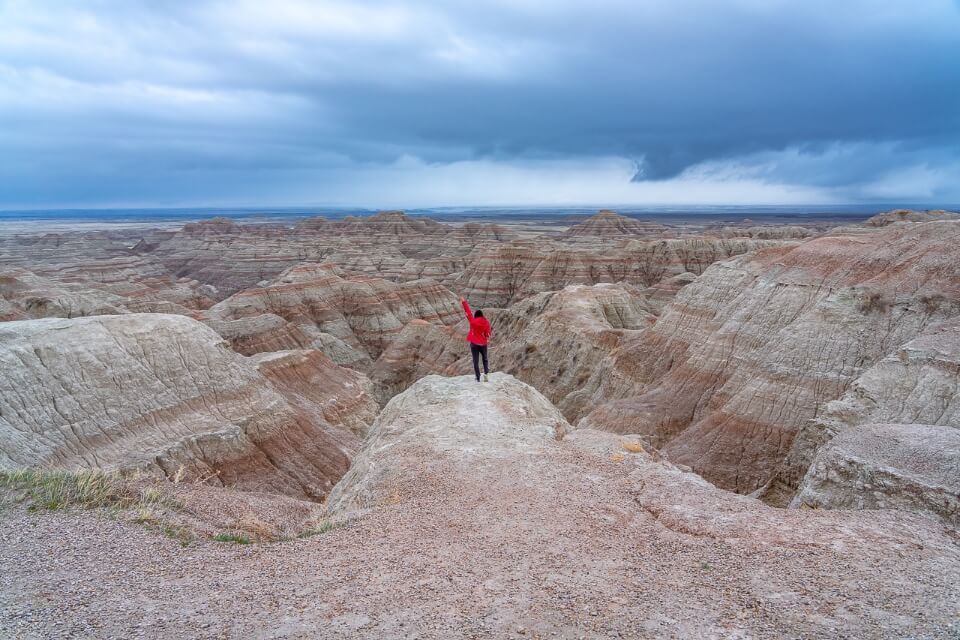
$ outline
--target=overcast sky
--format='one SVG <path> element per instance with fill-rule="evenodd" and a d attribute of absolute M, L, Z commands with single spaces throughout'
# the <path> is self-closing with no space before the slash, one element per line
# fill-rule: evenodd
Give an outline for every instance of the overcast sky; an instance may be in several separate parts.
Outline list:
<path fill-rule="evenodd" d="M 325 204 L 394 207 L 458 205 L 667 204 L 798 204 L 876 202 L 960 203 L 960 0 L 521 0 L 408 2 L 275 0 L 0 0 L 0 208 L 83 206 L 297 205 Z"/>

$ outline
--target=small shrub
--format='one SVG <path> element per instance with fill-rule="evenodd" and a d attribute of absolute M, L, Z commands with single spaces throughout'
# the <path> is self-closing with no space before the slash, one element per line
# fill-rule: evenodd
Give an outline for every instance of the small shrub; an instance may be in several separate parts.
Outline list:
<path fill-rule="evenodd" d="M 250 544 L 251 542 L 250 538 L 244 534 L 240 533 L 235 533 L 226 532 L 215 535 L 214 539 L 215 541 L 227 543 L 234 543 L 244 545 Z"/>
<path fill-rule="evenodd" d="M 886 300 L 882 294 L 878 292 L 867 292 L 860 303 L 860 310 L 864 313 L 884 313 L 890 308 L 890 301 Z"/>
<path fill-rule="evenodd" d="M 624 454 L 620 453 L 616 453 L 612 455 L 611 454 L 610 460 L 614 462 L 622 462 L 625 458 Z"/>
<path fill-rule="evenodd" d="M 537 349 L 536 345 L 532 344 L 527 344 L 526 348 L 525 349 L 525 354 L 529 354 L 533 353 L 537 351 Z"/>
<path fill-rule="evenodd" d="M 939 294 L 932 294 L 920 297 L 919 301 L 925 313 L 930 314 L 934 313 L 939 310 L 946 300 L 945 297 Z"/>

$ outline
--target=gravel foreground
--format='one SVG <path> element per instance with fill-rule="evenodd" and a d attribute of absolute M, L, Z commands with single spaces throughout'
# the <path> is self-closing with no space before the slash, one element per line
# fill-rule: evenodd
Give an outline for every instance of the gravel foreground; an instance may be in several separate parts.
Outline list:
<path fill-rule="evenodd" d="M 137 525 L 108 519 L 92 512 L 35 514 L 16 507 L 0 514 L 0 637 L 11 638 L 343 638 L 623 637 L 734 638 L 820 637 L 855 638 L 959 638 L 960 552 L 916 542 L 895 551 L 873 548 L 869 540 L 835 546 L 824 540 L 783 544 L 762 539 L 698 536 L 671 529 L 630 499 L 622 463 L 597 463 L 590 455 L 557 453 L 556 459 L 542 460 L 535 471 L 556 471 L 518 489 L 517 478 L 532 471 L 508 467 L 465 490 L 456 472 L 403 484 L 401 500 L 344 526 L 306 540 L 247 546 L 201 541 L 186 546 Z M 877 513 L 880 526 L 896 526 L 900 520 Z M 580 472 L 578 486 L 569 486 L 572 471 Z"/>
<path fill-rule="evenodd" d="M 185 545 L 146 528 L 96 512 L 29 512 L 21 506 L 0 507 L 0 638 L 890 638 L 960 638 L 960 545 L 957 536 L 932 519 L 898 512 L 783 511 L 716 489 L 698 477 L 623 448 L 623 438 L 586 430 L 512 451 L 507 426 L 492 421 L 500 440 L 499 449 L 456 448 L 455 433 L 438 428 L 428 435 L 457 455 L 379 438 L 377 456 L 391 456 L 399 472 L 381 488 L 388 499 L 323 534 L 287 542 L 241 545 L 204 539 Z M 441 421 L 448 407 L 438 400 L 421 410 Z M 474 406 L 461 404 L 448 410 L 463 413 Z M 385 458 L 372 457 L 372 469 Z"/>

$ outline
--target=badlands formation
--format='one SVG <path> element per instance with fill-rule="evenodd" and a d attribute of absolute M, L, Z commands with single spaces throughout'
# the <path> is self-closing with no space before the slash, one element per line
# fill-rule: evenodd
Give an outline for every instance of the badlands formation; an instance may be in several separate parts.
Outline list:
<path fill-rule="evenodd" d="M 960 216 L 945 211 L 881 213 L 862 224 L 653 223 L 605 211 L 574 225 L 447 223 L 390 211 L 375 216 L 241 224 L 221 217 L 170 228 L 0 234 L 0 633 L 4 637 L 552 637 L 959 637 L 960 627 Z M 152 500 L 105 510 L 46 509 L 38 494 L 44 479 L 99 469 L 112 483 Z M 473 382 L 458 295 L 483 308 L 493 327 L 490 383 Z"/>

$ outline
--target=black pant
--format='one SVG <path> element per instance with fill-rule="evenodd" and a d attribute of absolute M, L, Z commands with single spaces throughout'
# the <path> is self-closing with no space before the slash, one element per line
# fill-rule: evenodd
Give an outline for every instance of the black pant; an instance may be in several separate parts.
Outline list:
<path fill-rule="evenodd" d="M 484 374 L 488 374 L 488 366 L 487 345 L 479 345 L 471 343 L 471 351 L 476 379 L 480 381 L 479 357 L 482 356 Z"/>

